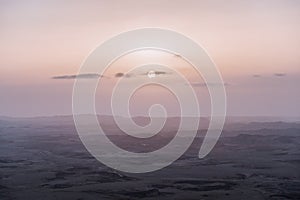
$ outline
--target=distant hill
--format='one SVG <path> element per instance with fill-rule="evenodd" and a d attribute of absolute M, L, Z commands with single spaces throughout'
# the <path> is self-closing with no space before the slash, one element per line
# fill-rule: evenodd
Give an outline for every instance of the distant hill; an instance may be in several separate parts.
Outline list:
<path fill-rule="evenodd" d="M 300 129 L 300 122 L 296 120 L 291 122 L 291 118 L 287 121 L 276 121 L 279 119 L 275 117 L 232 117 L 228 116 L 224 126 L 224 130 L 231 131 L 236 131 L 241 130 L 245 131 L 249 130 L 272 129 L 286 129 L 291 128 L 296 129 Z M 69 115 L 64 116 L 37 117 L 30 117 L 26 118 L 18 117 L 19 118 L 0 116 L 0 126 L 7 125 L 37 124 L 41 124 L 51 126 L 71 125 L 74 126 L 73 116 Z M 98 115 L 99 123 L 106 128 L 113 130 L 119 130 L 114 120 L 113 116 L 105 115 Z M 177 130 L 178 126 L 180 122 L 180 117 L 170 117 L 166 119 L 166 125 L 169 131 Z M 147 125 L 150 121 L 150 118 L 145 116 L 136 116 L 131 119 L 136 122 L 138 125 L 143 126 Z M 209 122 L 209 117 L 201 117 L 200 121 L 199 130 L 203 129 L 207 129 Z M 117 119 L 122 120 L 126 118 L 118 116 Z M 85 115 L 88 117 L 93 115 Z M 155 118 L 157 120 L 161 118 Z M 165 120 L 162 117 L 161 120 Z"/>

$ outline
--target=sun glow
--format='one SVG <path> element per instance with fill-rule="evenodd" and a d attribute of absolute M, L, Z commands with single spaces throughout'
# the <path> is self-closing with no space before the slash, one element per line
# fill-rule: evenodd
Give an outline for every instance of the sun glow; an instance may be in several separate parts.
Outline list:
<path fill-rule="evenodd" d="M 147 76 L 151 79 L 151 78 L 155 78 L 156 76 L 156 75 L 155 71 L 152 70 L 148 72 Z"/>

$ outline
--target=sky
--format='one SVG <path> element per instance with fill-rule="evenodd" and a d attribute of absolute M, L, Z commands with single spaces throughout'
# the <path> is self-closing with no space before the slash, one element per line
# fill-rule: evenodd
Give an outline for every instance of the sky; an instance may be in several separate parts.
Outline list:
<path fill-rule="evenodd" d="M 30 1 L 0 0 L 0 115 L 25 117 L 30 116 L 65 115 L 72 114 L 72 91 L 75 78 L 80 67 L 91 51 L 103 42 L 117 34 L 134 29 L 148 27 L 156 27 L 174 30 L 191 38 L 204 48 L 221 72 L 226 87 L 228 115 L 247 116 L 300 116 L 300 47 L 300 1 L 292 0 L 264 0 L 242 1 L 237 0 L 201 1 L 196 0 L 180 1 L 155 0 L 151 1 L 142 0 L 70 1 Z M 116 73 L 122 73 L 128 64 L 151 58 L 160 61 L 166 61 L 183 73 L 192 74 L 189 64 L 171 55 L 143 52 L 126 56 L 113 64 L 114 70 L 106 73 L 109 77 L 107 90 L 121 77 Z M 132 112 L 138 115 L 145 113 L 150 105 L 159 101 L 167 106 L 171 113 L 176 115 L 178 106 L 170 93 L 156 86 L 150 86 L 136 93 L 133 98 Z M 209 101 L 206 90 L 201 81 L 201 77 L 189 76 L 194 84 L 204 115 L 209 115 Z M 103 102 L 107 97 L 107 91 L 97 90 L 97 110 L 102 113 L 110 113 Z M 134 79 L 148 79 L 145 75 L 133 76 L 128 78 L 129 84 L 134 84 Z M 172 80 L 172 74 L 167 73 L 157 76 L 167 81 Z M 156 98 L 162 95 L 167 98 Z M 142 70 L 139 74 L 145 74 Z"/>

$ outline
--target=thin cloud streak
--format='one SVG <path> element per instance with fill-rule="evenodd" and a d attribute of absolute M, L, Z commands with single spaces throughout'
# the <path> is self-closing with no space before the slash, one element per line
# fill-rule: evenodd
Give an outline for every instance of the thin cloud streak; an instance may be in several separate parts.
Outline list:
<path fill-rule="evenodd" d="M 163 75 L 172 74 L 170 72 L 160 71 L 154 71 L 152 72 L 156 75 Z M 148 75 L 149 72 L 145 72 L 147 73 L 143 73 L 140 75 Z"/>
<path fill-rule="evenodd" d="M 98 74 L 92 73 L 87 73 L 89 74 L 85 74 L 71 75 L 67 75 L 53 76 L 52 79 L 97 79 L 101 77 L 106 77 Z"/>
<path fill-rule="evenodd" d="M 253 76 L 252 74 L 252 77 L 257 78 L 261 78 L 262 76 L 258 74 L 254 74 Z"/>
<path fill-rule="evenodd" d="M 288 74 L 282 73 L 274 73 L 274 76 L 281 77 L 286 76 Z"/>
<path fill-rule="evenodd" d="M 128 74 L 121 72 L 119 72 L 115 74 L 114 77 L 119 78 L 123 77 L 127 78 L 131 78 L 139 76 L 148 76 L 148 73 L 150 72 L 140 73 L 142 74 L 127 73 Z M 170 72 L 160 71 L 153 71 L 153 73 L 157 76 L 163 75 L 167 75 L 171 74 Z"/>
<path fill-rule="evenodd" d="M 211 86 L 215 87 L 220 86 L 227 86 L 230 84 L 226 83 L 222 84 L 218 83 L 209 83 L 197 82 L 193 82 L 195 83 L 190 83 L 191 86 L 196 87 L 206 87 Z M 187 85 L 189 85 L 188 83 Z"/>

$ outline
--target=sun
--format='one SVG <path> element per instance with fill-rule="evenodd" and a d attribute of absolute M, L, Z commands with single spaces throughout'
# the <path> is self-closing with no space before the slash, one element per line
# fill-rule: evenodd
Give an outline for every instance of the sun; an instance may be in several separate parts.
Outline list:
<path fill-rule="evenodd" d="M 149 74 L 147 74 L 150 79 L 153 78 L 157 77 L 156 76 L 156 75 L 155 71 L 152 70 L 147 73 Z"/>

